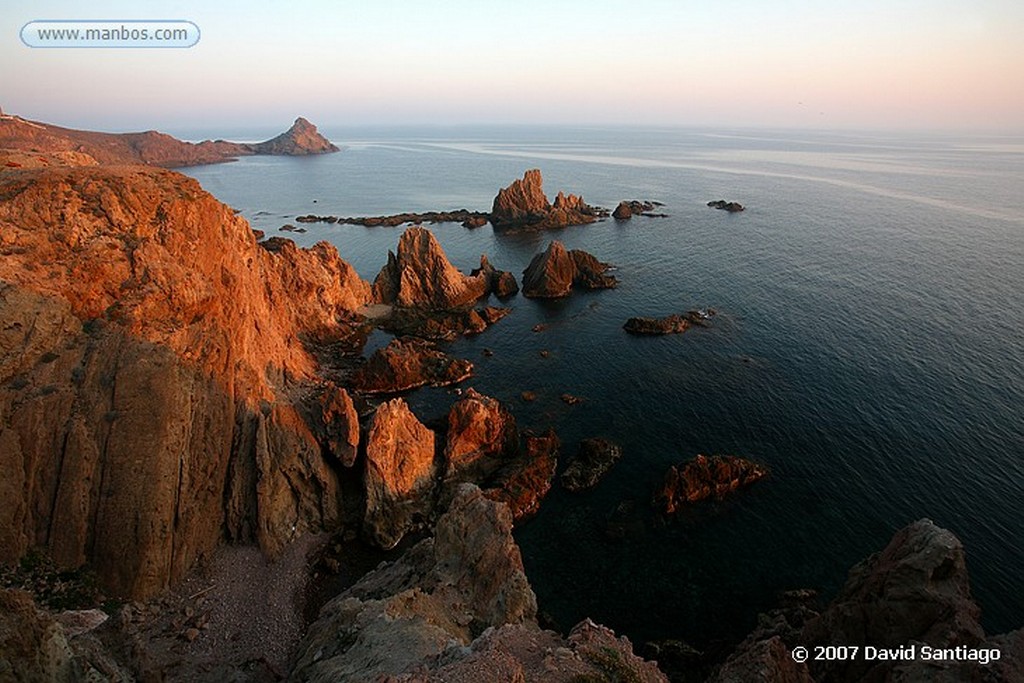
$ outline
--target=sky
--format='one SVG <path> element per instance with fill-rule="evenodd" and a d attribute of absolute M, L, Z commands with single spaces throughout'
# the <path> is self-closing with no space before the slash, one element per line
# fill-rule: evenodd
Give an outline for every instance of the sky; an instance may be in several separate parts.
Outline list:
<path fill-rule="evenodd" d="M 587 2 L 455 0 L 177 2 L 39 1 L 3 4 L 0 14 L 0 106 L 6 112 L 68 126 L 103 130 L 282 129 L 299 114 L 324 126 L 376 124 L 532 124 L 906 129 L 931 130 L 1024 131 L 1024 3 L 1019 0 L 864 0 L 860 2 L 739 0 L 697 3 L 686 0 L 591 0 Z M 28 21 L 59 19 L 184 19 L 195 23 L 203 32 L 195 47 L 180 49 L 37 49 L 23 45 L 18 33 Z"/>

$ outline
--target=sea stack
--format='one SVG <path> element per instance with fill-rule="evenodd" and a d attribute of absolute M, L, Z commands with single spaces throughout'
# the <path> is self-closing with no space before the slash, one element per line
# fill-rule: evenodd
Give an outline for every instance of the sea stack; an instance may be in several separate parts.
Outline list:
<path fill-rule="evenodd" d="M 507 187 L 500 190 L 493 202 L 490 220 L 495 229 L 535 229 L 558 228 L 595 222 L 601 211 L 586 204 L 581 196 L 559 192 L 554 203 L 550 203 L 543 191 L 543 182 L 540 170 L 532 169 L 526 172 L 521 180 L 517 180 Z"/>

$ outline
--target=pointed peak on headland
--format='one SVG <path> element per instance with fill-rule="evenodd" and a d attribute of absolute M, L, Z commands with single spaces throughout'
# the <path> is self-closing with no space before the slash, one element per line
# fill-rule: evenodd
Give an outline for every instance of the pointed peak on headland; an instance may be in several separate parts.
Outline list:
<path fill-rule="evenodd" d="M 253 145 L 253 149 L 256 154 L 296 155 L 306 155 L 336 152 L 340 149 L 332 143 L 318 131 L 317 127 L 306 119 L 300 116 L 287 131 L 269 140 Z"/>

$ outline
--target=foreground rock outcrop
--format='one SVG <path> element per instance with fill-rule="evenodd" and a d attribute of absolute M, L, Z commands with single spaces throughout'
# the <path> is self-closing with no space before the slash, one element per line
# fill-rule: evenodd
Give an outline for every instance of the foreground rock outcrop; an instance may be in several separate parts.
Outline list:
<path fill-rule="evenodd" d="M 862 681 L 979 681 L 1006 683 L 1024 680 L 1024 629 L 997 636 L 986 636 L 978 620 L 981 613 L 971 597 L 963 545 L 955 535 L 924 518 L 897 532 L 885 548 L 854 567 L 836 598 L 820 614 L 802 605 L 783 607 L 761 617 L 759 627 L 743 641 L 712 678 L 715 683 L 735 683 L 749 681 L 792 681 L 796 683 L 850 683 Z M 795 662 L 793 650 L 804 646 L 812 654 L 815 648 L 839 644 L 859 648 L 857 656 Z M 864 653 L 866 647 L 889 651 L 904 656 L 867 658 Z"/>
<path fill-rule="evenodd" d="M 0 120 L 0 150 L 20 151 L 47 155 L 48 165 L 141 164 L 168 167 L 178 167 L 222 162 L 249 155 L 303 155 L 337 152 L 338 148 L 317 132 L 317 128 L 303 118 L 298 118 L 289 130 L 276 137 L 261 143 L 238 143 L 221 140 L 194 143 L 182 141 L 164 133 L 149 131 L 138 133 L 108 133 L 70 129 L 44 123 L 26 120 L 16 116 L 3 116 Z"/>
<path fill-rule="evenodd" d="M 458 681 L 509 680 L 570 681 L 583 680 L 615 680 L 666 681 L 654 665 L 635 657 L 629 642 L 588 621 L 577 626 L 566 640 L 551 632 L 541 630 L 536 621 L 536 599 L 524 573 L 520 553 L 511 534 L 512 516 L 506 506 L 488 500 L 476 486 L 463 484 L 447 512 L 438 521 L 434 537 L 420 542 L 395 563 L 379 567 L 325 606 L 309 631 L 289 681 L 439 680 Z"/>
<path fill-rule="evenodd" d="M 687 504 L 697 502 L 711 498 L 720 498 L 732 491 L 755 482 L 768 475 L 768 469 L 760 464 L 733 456 L 711 456 L 699 455 L 691 460 L 669 469 L 662 484 L 654 495 L 655 505 L 666 514 L 672 514 Z"/>
<path fill-rule="evenodd" d="M 147 596 L 171 584 L 224 538 L 258 542 L 271 555 L 302 532 L 331 527 L 338 518 L 337 473 L 324 457 L 346 459 L 346 452 L 334 455 L 325 422 L 310 420 L 286 389 L 316 378 L 318 365 L 307 346 L 324 335 L 336 337 L 351 333 L 354 311 L 370 299 L 370 286 L 326 243 L 305 251 L 289 244 L 274 252 L 260 247 L 247 223 L 187 178 L 173 172 L 139 167 L 97 167 L 0 172 L 0 346 L 0 467 L 6 474 L 0 481 L 0 561 L 14 561 L 32 547 L 43 549 L 64 567 L 92 564 L 109 595 Z"/>
<path fill-rule="evenodd" d="M 546 250 L 534 256 L 523 275 L 523 295 L 532 298 L 560 298 L 568 295 L 573 287 L 592 289 L 614 288 L 617 284 L 617 280 L 605 272 L 612 266 L 601 262 L 592 255 L 582 250 L 566 250 L 561 242 L 555 240 L 550 242 Z"/>
<path fill-rule="evenodd" d="M 500 190 L 493 201 L 489 219 L 496 230 L 519 229 L 535 229 L 558 228 L 595 222 L 599 216 L 608 214 L 586 204 L 580 196 L 559 192 L 553 204 L 549 202 L 543 190 L 543 182 L 541 173 L 537 168 L 525 172 L 523 178 Z"/>
<path fill-rule="evenodd" d="M 91 622 L 80 619 L 83 613 L 65 613 L 63 621 L 38 608 L 29 594 L 22 591 L 0 589 L 0 681 L 15 683 L 76 683 L 80 681 L 129 681 L 133 679 L 130 672 L 116 661 L 95 639 L 88 635 Z M 75 621 L 82 622 L 77 627 Z"/>

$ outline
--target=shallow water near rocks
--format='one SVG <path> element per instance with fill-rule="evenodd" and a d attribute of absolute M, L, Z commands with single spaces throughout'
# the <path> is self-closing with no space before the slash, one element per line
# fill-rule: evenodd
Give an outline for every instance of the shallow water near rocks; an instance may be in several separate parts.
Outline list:
<path fill-rule="evenodd" d="M 306 224 L 307 234 L 278 233 L 279 227 L 306 213 L 358 216 L 462 208 L 487 211 L 495 192 L 532 167 L 542 168 L 548 196 L 565 189 L 611 209 L 622 199 L 659 200 L 669 218 L 639 217 L 544 233 L 502 234 L 450 224 L 431 226 L 455 266 L 469 271 L 484 252 L 497 267 L 517 273 L 554 237 L 615 264 L 620 287 L 552 302 L 510 298 L 513 314 L 477 337 L 456 341 L 450 351 L 477 364 L 476 376 L 466 384 L 509 403 L 522 427 L 555 427 L 564 443 L 562 467 L 582 437 L 604 436 L 624 445 L 624 457 L 594 491 L 573 494 L 555 487 L 537 516 L 515 532 L 540 606 L 565 629 L 587 615 L 635 639 L 682 638 L 698 644 L 742 637 L 778 591 L 807 586 L 834 593 L 854 563 L 885 546 L 895 529 L 928 516 L 964 540 L 975 595 L 990 633 L 1024 625 L 1024 523 L 1018 511 L 1024 492 L 1024 166 L 1021 139 L 777 131 L 593 129 L 323 129 L 343 152 L 316 158 L 257 157 L 184 171 L 270 236 L 283 234 L 306 246 L 327 239 L 370 281 L 399 241 L 400 228 Z M 767 463 L 772 476 L 721 503 L 700 506 L 667 523 L 651 514 L 650 497 L 668 467 L 699 453 L 733 454 Z M 712 327 L 657 339 L 630 337 L 620 327 L 631 315 L 661 316 L 703 306 L 718 309 Z M 449 390 L 422 390 L 408 399 L 421 420 L 441 416 L 454 397 Z M 748 210 L 734 215 L 704 206 L 713 198 L 740 201 Z M 559 400 L 565 392 L 585 398 L 573 407 Z M 538 394 L 534 403 L 519 399 L 525 389 Z"/>

